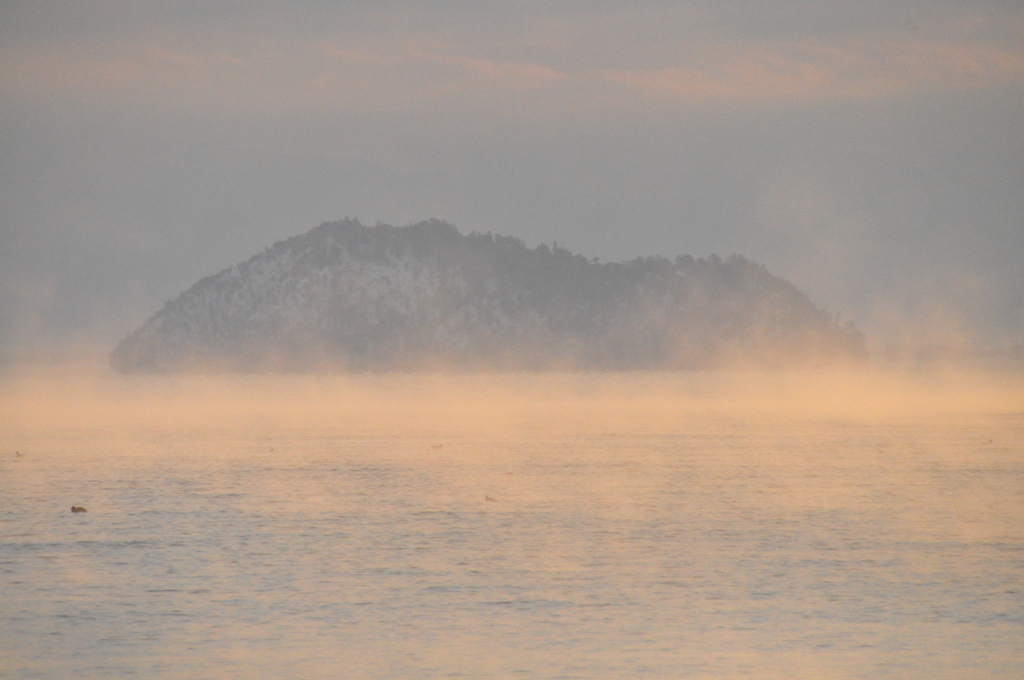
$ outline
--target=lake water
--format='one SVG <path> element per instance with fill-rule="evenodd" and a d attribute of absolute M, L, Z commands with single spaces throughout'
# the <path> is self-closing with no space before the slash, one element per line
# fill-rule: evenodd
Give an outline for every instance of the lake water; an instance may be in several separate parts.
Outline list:
<path fill-rule="evenodd" d="M 950 383 L 862 381 L 851 387 L 774 377 L 721 379 L 706 375 L 293 378 L 87 378 L 52 375 L 4 379 L 0 402 L 0 678 L 1024 678 L 1024 400 L 1017 388 L 982 389 Z"/>

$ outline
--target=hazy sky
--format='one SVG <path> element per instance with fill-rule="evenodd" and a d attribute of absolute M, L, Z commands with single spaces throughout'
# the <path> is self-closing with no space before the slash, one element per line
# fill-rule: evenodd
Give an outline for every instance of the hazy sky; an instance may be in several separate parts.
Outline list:
<path fill-rule="evenodd" d="M 1024 9 L 1020 2 L 509 2 L 341 2 L 78 0 L 0 3 L 0 346 L 12 351 L 85 342 L 113 343 L 195 281 L 316 224 L 348 216 L 400 225 L 436 216 L 469 231 L 495 231 L 612 260 L 652 254 L 744 254 L 809 292 L 818 304 L 854 320 L 876 340 L 1024 342 Z"/>

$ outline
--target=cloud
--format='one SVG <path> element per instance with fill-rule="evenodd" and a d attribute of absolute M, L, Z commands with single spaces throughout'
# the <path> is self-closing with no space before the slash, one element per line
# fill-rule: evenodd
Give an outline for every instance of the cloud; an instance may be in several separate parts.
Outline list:
<path fill-rule="evenodd" d="M 447 108 L 454 97 L 497 100 L 558 84 L 563 75 L 541 64 L 505 62 L 407 45 L 392 49 L 318 41 L 264 45 L 256 49 L 135 43 L 105 46 L 102 50 L 86 46 L 2 55 L 5 67 L 0 75 L 0 86 L 11 99 L 45 105 L 72 102 L 88 108 L 117 110 L 136 107 L 201 114 L 247 114 L 261 109 L 292 114 L 312 110 L 328 113 L 341 110 L 365 112 Z"/>
<path fill-rule="evenodd" d="M 681 17 L 665 10 L 664 17 L 644 15 L 644 29 L 627 23 L 616 30 L 621 14 L 596 12 L 573 25 L 565 17 L 540 20 L 504 32 L 460 24 L 444 27 L 432 22 L 417 30 L 405 15 L 396 15 L 394 27 L 366 21 L 344 31 L 278 30 L 266 25 L 181 30 L 173 26 L 139 33 L 127 32 L 55 40 L 15 41 L 0 50 L 0 88 L 9 100 L 45 106 L 74 104 L 101 110 L 133 109 L 175 111 L 193 115 L 238 115 L 253 111 L 385 114 L 412 112 L 429 115 L 467 107 L 503 118 L 514 101 L 517 114 L 526 111 L 539 117 L 593 115 L 609 110 L 636 114 L 651 106 L 677 109 L 691 105 L 800 106 L 841 101 L 890 99 L 911 95 L 1024 86 L 1024 31 L 1016 14 L 999 33 L 992 30 L 993 19 L 964 16 L 910 31 L 872 31 L 846 35 L 747 39 L 710 26 L 679 35 L 652 29 L 660 18 L 675 26 Z"/>
<path fill-rule="evenodd" d="M 829 44 L 818 41 L 786 42 L 761 45 L 717 44 L 699 46 L 689 64 L 657 69 L 613 70 L 604 74 L 608 80 L 651 96 L 684 101 L 793 105 L 849 100 L 890 98 L 916 94 L 981 89 L 1007 84 L 1024 85 L 1024 51 L 1015 51 L 988 44 L 859 40 Z"/>

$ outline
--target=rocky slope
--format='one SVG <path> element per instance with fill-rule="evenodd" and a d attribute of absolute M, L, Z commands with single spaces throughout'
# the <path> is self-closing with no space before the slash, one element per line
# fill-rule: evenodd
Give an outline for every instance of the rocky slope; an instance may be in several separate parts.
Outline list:
<path fill-rule="evenodd" d="M 322 225 L 305 234 L 278 243 L 245 262 L 199 281 L 122 341 L 110 356 L 113 367 L 124 372 L 305 370 L 480 370 L 670 369 L 708 367 L 736 362 L 764 365 L 856 360 L 864 354 L 863 337 L 850 326 L 840 326 L 792 285 L 769 274 L 765 268 L 735 255 L 726 260 L 644 258 L 624 263 L 598 263 L 560 248 L 529 248 L 517 239 L 487 234 L 461 235 L 453 226 L 434 220 L 399 229 L 384 224 L 369 228 L 350 220 Z"/>

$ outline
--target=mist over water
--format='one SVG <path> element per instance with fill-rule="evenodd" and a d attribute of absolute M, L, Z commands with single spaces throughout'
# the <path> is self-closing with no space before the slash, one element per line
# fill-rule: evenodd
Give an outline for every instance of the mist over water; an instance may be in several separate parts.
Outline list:
<path fill-rule="evenodd" d="M 915 374 L 879 371 L 461 375 L 259 376 L 115 376 L 101 369 L 9 373 L 0 384 L 0 665 L 6 678 L 144 678 L 723 677 L 1017 678 L 1024 674 L 1024 590 L 1024 386 L 1019 376 L 943 371 Z"/>
<path fill-rule="evenodd" d="M 55 679 L 759 678 L 1024 679 L 1024 3 L 1017 1 L 556 3 L 48 1 L 0 4 L 0 679 Z"/>

